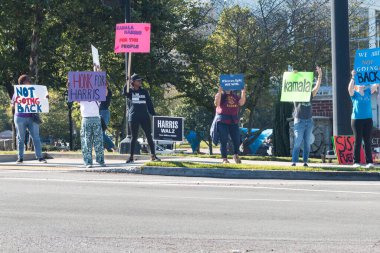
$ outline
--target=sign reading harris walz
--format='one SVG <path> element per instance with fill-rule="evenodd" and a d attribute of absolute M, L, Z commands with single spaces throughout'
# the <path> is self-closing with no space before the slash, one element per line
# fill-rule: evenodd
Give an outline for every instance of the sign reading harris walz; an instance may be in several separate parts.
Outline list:
<path fill-rule="evenodd" d="M 354 66 L 355 72 L 356 70 L 355 81 L 356 85 L 368 85 L 380 83 L 380 48 L 375 48 L 372 49 L 357 50 L 355 58 Z"/>
<path fill-rule="evenodd" d="M 313 83 L 313 72 L 285 72 L 283 76 L 282 90 L 281 97 L 281 102 L 310 102 L 311 94 Z"/>
<path fill-rule="evenodd" d="M 69 87 L 68 94 L 68 98 L 69 102 L 78 101 L 106 101 L 106 72 L 75 72 L 73 71 L 68 73 Z"/>
<path fill-rule="evenodd" d="M 244 89 L 244 75 L 242 74 L 223 74 L 221 75 L 220 76 L 220 86 L 221 86 L 223 90 L 240 90 Z"/>
<path fill-rule="evenodd" d="M 184 133 L 184 119 L 181 117 L 174 117 L 158 116 L 154 116 L 153 119 L 153 139 L 156 141 L 164 140 L 167 141 L 174 141 L 172 142 L 179 141 L 177 142 L 183 141 Z"/>

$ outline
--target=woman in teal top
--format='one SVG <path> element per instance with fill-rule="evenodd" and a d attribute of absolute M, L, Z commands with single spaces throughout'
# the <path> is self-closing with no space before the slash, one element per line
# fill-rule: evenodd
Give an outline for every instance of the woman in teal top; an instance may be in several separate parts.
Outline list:
<path fill-rule="evenodd" d="M 348 86 L 348 90 L 352 100 L 353 108 L 351 118 L 351 126 L 355 137 L 354 156 L 354 167 L 360 167 L 360 153 L 362 141 L 364 140 L 365 153 L 366 157 L 366 168 L 373 168 L 373 163 L 371 147 L 371 142 L 370 138 L 373 125 L 372 115 L 371 96 L 372 93 L 376 92 L 379 85 L 378 84 L 365 86 L 361 85 L 359 86 L 355 85 L 354 77 L 357 71 L 353 70 L 351 80 Z"/>

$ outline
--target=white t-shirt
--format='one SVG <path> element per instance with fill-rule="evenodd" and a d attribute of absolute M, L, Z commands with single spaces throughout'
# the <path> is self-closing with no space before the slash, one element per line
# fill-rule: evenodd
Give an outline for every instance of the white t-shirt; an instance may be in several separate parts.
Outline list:
<path fill-rule="evenodd" d="M 79 102 L 80 104 L 81 115 L 84 119 L 84 117 L 100 117 L 99 110 L 98 102 L 94 101 L 88 102 L 90 101 L 81 101 Z"/>

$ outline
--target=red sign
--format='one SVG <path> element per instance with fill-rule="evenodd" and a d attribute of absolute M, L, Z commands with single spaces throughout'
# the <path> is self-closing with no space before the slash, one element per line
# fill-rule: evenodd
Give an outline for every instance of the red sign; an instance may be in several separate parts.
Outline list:
<path fill-rule="evenodd" d="M 335 150 L 335 151 L 339 164 L 347 165 L 348 164 L 353 164 L 354 162 L 354 148 L 355 140 L 354 136 L 334 136 Z M 366 162 L 365 156 L 363 148 L 361 148 L 360 157 L 360 163 L 361 163 L 365 164 Z"/>

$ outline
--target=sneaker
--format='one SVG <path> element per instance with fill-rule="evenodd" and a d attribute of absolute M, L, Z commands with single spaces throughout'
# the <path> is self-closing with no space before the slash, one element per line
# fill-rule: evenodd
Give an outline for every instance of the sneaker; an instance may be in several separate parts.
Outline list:
<path fill-rule="evenodd" d="M 292 163 L 291 166 L 296 166 L 296 163 Z"/>
<path fill-rule="evenodd" d="M 303 164 L 304 167 L 308 167 L 308 164 L 306 163 Z"/>
<path fill-rule="evenodd" d="M 353 166 L 353 168 L 360 168 L 362 166 L 358 163 L 354 163 Z"/>
<path fill-rule="evenodd" d="M 129 157 L 129 159 L 125 162 L 128 163 L 133 163 L 134 162 L 134 158 L 133 157 Z"/>
<path fill-rule="evenodd" d="M 151 161 L 157 162 L 162 161 L 155 155 L 151 155 Z"/>
<path fill-rule="evenodd" d="M 365 167 L 366 169 L 370 169 L 374 168 L 374 164 L 372 163 L 368 163 Z"/>
<path fill-rule="evenodd" d="M 241 160 L 238 155 L 234 155 L 233 158 L 236 164 L 241 164 Z"/>
<path fill-rule="evenodd" d="M 23 163 L 23 159 L 21 159 L 19 158 L 16 162 L 16 164 L 20 164 Z"/>
<path fill-rule="evenodd" d="M 114 152 L 114 150 L 110 148 L 105 149 L 109 152 Z"/>
<path fill-rule="evenodd" d="M 41 163 L 47 163 L 47 162 L 44 158 L 40 158 L 37 160 Z"/>
<path fill-rule="evenodd" d="M 86 165 L 86 168 L 92 168 L 92 166 L 93 165 L 90 164 Z"/>

